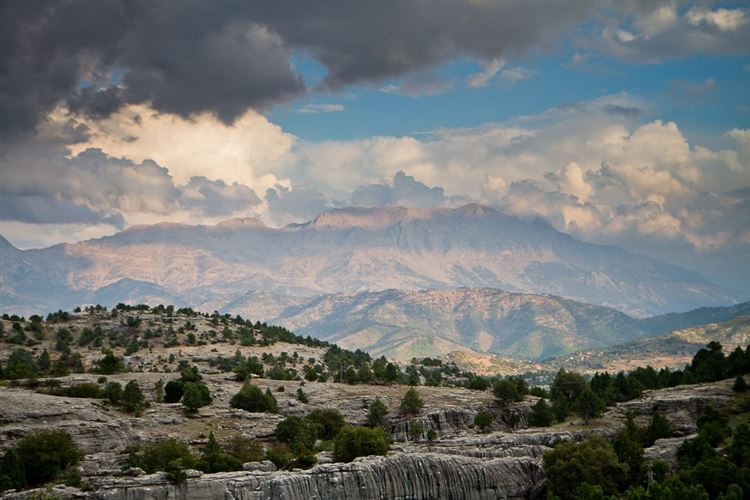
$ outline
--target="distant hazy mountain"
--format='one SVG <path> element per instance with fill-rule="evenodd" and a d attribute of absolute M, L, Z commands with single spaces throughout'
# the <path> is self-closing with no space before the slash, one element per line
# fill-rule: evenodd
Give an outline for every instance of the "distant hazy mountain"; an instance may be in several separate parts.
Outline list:
<path fill-rule="evenodd" d="M 611 371 L 628 370 L 641 366 L 651 365 L 656 368 L 667 367 L 679 367 L 690 361 L 696 352 L 712 341 L 717 341 L 722 344 L 727 355 L 738 346 L 744 348 L 750 345 L 750 304 L 746 303 L 741 305 L 745 315 L 724 321 L 708 323 L 681 329 L 665 335 L 643 339 L 633 342 L 609 347 L 604 349 L 584 350 L 544 360 L 551 367 L 560 366 L 581 371 L 607 370 Z"/>
<path fill-rule="evenodd" d="M 134 227 L 110 237 L 22 252 L 4 240 L 0 244 L 0 299 L 3 311 L 35 312 L 100 300 L 161 301 L 223 310 L 236 303 L 250 289 L 306 298 L 327 293 L 354 293 L 395 288 L 405 290 L 489 287 L 525 293 L 548 293 L 615 308 L 641 316 L 737 302 L 741 297 L 704 279 L 695 273 L 617 248 L 586 243 L 559 232 L 540 219 L 526 220 L 474 204 L 457 209 L 349 208 L 324 213 L 308 223 L 269 229 L 254 219 L 236 219 L 214 226 L 193 226 L 173 224 Z"/>
<path fill-rule="evenodd" d="M 511 293 L 493 289 L 463 289 L 443 290 L 365 292 L 353 295 L 332 294 L 290 304 L 282 297 L 273 298 L 267 294 L 249 294 L 232 308 L 232 312 L 248 314 L 254 311 L 301 334 L 325 339 L 349 348 L 363 348 L 375 354 L 405 359 L 415 356 L 438 356 L 461 350 L 537 360 L 581 350 L 599 349 L 669 332 L 675 329 L 709 322 L 718 317 L 729 318 L 750 314 L 750 303 L 723 308 L 705 308 L 681 314 L 637 319 L 611 308 L 587 304 L 555 296 Z"/>

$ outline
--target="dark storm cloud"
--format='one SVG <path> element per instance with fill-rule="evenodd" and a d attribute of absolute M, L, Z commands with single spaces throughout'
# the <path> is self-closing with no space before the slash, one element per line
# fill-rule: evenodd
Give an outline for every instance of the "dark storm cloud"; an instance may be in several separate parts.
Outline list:
<path fill-rule="evenodd" d="M 58 102 L 67 102 L 71 111 L 101 118 L 127 103 L 149 103 L 155 110 L 185 116 L 209 110 L 228 123 L 250 108 L 261 110 L 304 93 L 305 84 L 289 62 L 293 49 L 303 49 L 327 67 L 324 88 L 338 89 L 352 83 L 371 82 L 418 72 L 457 56 L 490 59 L 507 51 L 520 52 L 538 44 L 584 14 L 585 4 L 542 3 L 380 2 L 311 2 L 307 3 L 273 2 L 26 2 L 12 1 L 0 2 L 0 135 L 31 130 Z M 123 74 L 121 78 L 112 78 L 112 72 Z"/>

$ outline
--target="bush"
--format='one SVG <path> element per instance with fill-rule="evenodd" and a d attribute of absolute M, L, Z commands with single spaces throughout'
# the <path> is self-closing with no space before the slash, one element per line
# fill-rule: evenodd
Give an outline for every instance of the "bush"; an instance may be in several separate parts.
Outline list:
<path fill-rule="evenodd" d="M 496 398 L 506 403 L 521 401 L 522 397 L 519 393 L 517 384 L 509 380 L 499 380 L 494 386 L 493 393 Z"/>
<path fill-rule="evenodd" d="M 231 398 L 230 403 L 230 407 L 235 408 L 242 409 L 249 412 L 268 412 L 275 413 L 277 410 L 277 402 L 268 389 L 264 394 L 261 389 L 248 381 L 246 381 L 240 391 Z"/>
<path fill-rule="evenodd" d="M 141 415 L 147 405 L 145 397 L 138 384 L 135 380 L 131 380 L 126 385 L 122 394 L 122 406 L 124 410 L 137 416 Z"/>
<path fill-rule="evenodd" d="M 182 399 L 184 391 L 184 383 L 178 379 L 169 381 L 164 388 L 164 402 L 169 403 L 178 403 Z"/>
<path fill-rule="evenodd" d="M 197 412 L 199 408 L 209 405 L 212 401 L 208 388 L 205 384 L 201 383 L 188 382 L 184 384 L 184 390 L 182 399 L 182 403 L 188 413 L 192 414 Z"/>
<path fill-rule="evenodd" d="M 319 427 L 319 437 L 324 440 L 330 440 L 335 438 L 343 427 L 346 425 L 343 417 L 336 409 L 318 409 L 309 413 L 305 419 Z"/>
<path fill-rule="evenodd" d="M 224 447 L 225 451 L 238 459 L 241 463 L 262 461 L 264 456 L 263 446 L 258 442 L 254 440 L 240 436 L 238 436 L 229 440 Z"/>
<path fill-rule="evenodd" d="M 334 440 L 334 460 L 340 462 L 350 462 L 356 458 L 361 456 L 378 455 L 384 455 L 388 453 L 389 446 L 383 431 L 379 427 L 374 428 L 345 426 Z"/>
<path fill-rule="evenodd" d="M 7 361 L 4 373 L 5 377 L 12 380 L 16 379 L 33 378 L 39 375 L 39 371 L 36 363 L 30 352 L 22 349 L 17 349 L 12 352 Z"/>
<path fill-rule="evenodd" d="M 413 421 L 409 424 L 408 433 L 409 437 L 415 442 L 419 440 L 424 432 L 424 426 L 422 422 L 417 420 L 418 421 Z"/>
<path fill-rule="evenodd" d="M 532 410 L 528 418 L 529 425 L 535 427 L 547 427 L 551 425 L 553 420 L 553 414 L 551 409 L 545 399 L 541 398 L 532 406 Z"/>
<path fill-rule="evenodd" d="M 123 390 L 121 384 L 118 382 L 108 382 L 105 386 L 103 391 L 103 395 L 109 402 L 113 404 L 117 404 L 121 401 L 123 394 Z"/>
<path fill-rule="evenodd" d="M 558 496 L 563 500 L 579 498 L 577 490 L 584 483 L 600 486 L 604 495 L 612 495 L 617 493 L 617 487 L 621 482 L 627 471 L 627 467 L 619 463 L 618 458 L 611 445 L 598 435 L 592 435 L 581 443 L 568 442 L 558 443 L 553 450 L 545 453 L 543 457 L 544 467 L 547 475 L 548 485 L 552 493 Z"/>
<path fill-rule="evenodd" d="M 316 425 L 306 420 L 296 416 L 289 416 L 278 424 L 274 432 L 275 436 L 280 442 L 288 444 L 293 451 L 299 453 L 305 450 L 309 450 L 313 449 L 317 437 L 318 429 Z"/>
<path fill-rule="evenodd" d="M 206 473 L 212 473 L 230 471 L 242 470 L 242 463 L 235 457 L 230 454 L 225 452 L 219 444 L 212 431 L 211 432 L 200 459 L 196 464 L 196 468 Z"/>
<path fill-rule="evenodd" d="M 410 388 L 405 394 L 401 402 L 400 407 L 401 412 L 405 414 L 415 415 L 418 414 L 424 405 L 423 401 L 420 397 L 418 393 L 415 388 Z"/>
<path fill-rule="evenodd" d="M 666 438 L 671 437 L 674 431 L 672 424 L 663 416 L 656 411 L 652 416 L 643 438 L 643 445 L 647 447 L 652 446 L 657 439 Z"/>
<path fill-rule="evenodd" d="M 577 401 L 577 409 L 580 416 L 587 422 L 594 418 L 599 417 L 605 407 L 605 402 L 598 396 L 593 391 L 590 387 L 586 387 L 584 391 L 581 394 Z"/>
<path fill-rule="evenodd" d="M 426 436 L 429 442 L 434 442 L 437 438 L 437 433 L 434 429 L 430 429 L 427 433 Z"/>
<path fill-rule="evenodd" d="M 383 427 L 385 422 L 385 417 L 388 413 L 388 407 L 377 397 L 370 405 L 368 410 L 367 421 L 368 426 L 373 427 Z"/>
<path fill-rule="evenodd" d="M 305 404 L 309 403 L 309 399 L 307 395 L 302 389 L 303 388 L 298 388 L 297 391 L 297 398 L 301 403 Z"/>
<path fill-rule="evenodd" d="M 482 411 L 477 414 L 474 419 L 474 425 L 480 428 L 481 432 L 486 432 L 489 428 L 493 422 L 493 418 L 491 414 L 487 412 Z"/>
<path fill-rule="evenodd" d="M 195 460 L 186 444 L 172 438 L 148 444 L 147 444 L 130 452 L 127 461 L 128 466 L 133 467 L 139 467 L 149 474 L 159 471 L 166 471 L 171 464 L 175 464 L 183 468 L 191 467 L 195 462 Z"/>
<path fill-rule="evenodd" d="M 81 384 L 76 384 L 63 388 L 59 388 L 50 392 L 53 394 L 59 396 L 77 398 L 91 398 L 96 399 L 105 397 L 99 385 L 92 383 L 79 383 Z"/>
<path fill-rule="evenodd" d="M 17 447 L 17 452 L 25 471 L 27 485 L 37 486 L 52 480 L 69 467 L 77 464 L 83 455 L 68 434 L 62 431 L 41 430 L 37 431 L 22 438 Z"/>
<path fill-rule="evenodd" d="M 26 483 L 26 478 L 24 466 L 22 461 L 15 449 L 9 449 L 0 460 L 0 492 L 10 489 L 20 489 L 24 487 Z"/>
<path fill-rule="evenodd" d="M 742 392 L 746 390 L 747 390 L 747 384 L 743 377 L 740 375 L 738 375 L 733 385 L 732 389 L 736 392 Z"/>
<path fill-rule="evenodd" d="M 112 351 L 105 351 L 105 356 L 95 362 L 94 372 L 105 375 L 109 375 L 126 371 L 126 368 L 123 357 L 115 356 Z"/>

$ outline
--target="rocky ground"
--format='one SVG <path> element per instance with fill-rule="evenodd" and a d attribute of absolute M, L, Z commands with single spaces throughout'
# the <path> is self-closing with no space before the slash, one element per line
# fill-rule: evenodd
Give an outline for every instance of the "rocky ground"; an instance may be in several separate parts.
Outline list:
<path fill-rule="evenodd" d="M 534 397 L 505 408 L 494 401 L 490 392 L 441 387 L 418 387 L 426 406 L 418 416 L 408 418 L 398 413 L 397 406 L 407 386 L 374 386 L 308 382 L 303 386 L 311 401 L 304 405 L 293 397 L 300 382 L 257 380 L 259 387 L 273 390 L 282 414 L 303 414 L 315 408 L 337 408 L 351 424 L 363 424 L 368 403 L 378 396 L 391 408 L 388 425 L 395 442 L 388 456 L 361 458 L 350 464 L 330 463 L 330 453 L 320 452 L 319 465 L 309 470 L 279 471 L 269 462 L 245 464 L 246 471 L 212 474 L 189 471 L 187 482 L 178 486 L 167 481 L 163 473 L 144 475 L 136 471 L 123 474 L 126 447 L 166 437 L 180 437 L 199 449 L 211 430 L 222 440 L 239 434 L 268 443 L 281 415 L 255 414 L 229 408 L 228 400 L 241 386 L 229 374 L 215 373 L 204 376 L 215 398 L 214 403 L 188 419 L 179 404 L 152 404 L 141 417 L 132 417 L 97 400 L 66 398 L 37 393 L 25 387 L 0 387 L 0 447 L 11 447 L 22 434 L 38 428 L 55 428 L 67 430 L 86 455 L 80 467 L 89 491 L 63 488 L 52 491 L 63 498 L 120 499 L 212 498 L 239 499 L 272 498 L 534 498 L 542 494 L 545 480 L 541 464 L 542 453 L 560 440 L 579 440 L 594 431 L 613 436 L 631 410 L 643 424 L 650 414 L 658 410 L 675 424 L 680 437 L 658 441 L 645 455 L 670 462 L 683 439 L 694 432 L 697 413 L 709 404 L 745 419 L 748 395 L 743 399 L 731 391 L 729 381 L 646 392 L 642 398 L 610 408 L 603 417 L 587 424 L 574 419 L 549 428 L 525 429 L 525 418 Z M 425 432 L 435 428 L 438 438 L 434 441 L 406 441 L 408 425 L 414 419 L 422 420 Z M 134 378 L 144 387 L 150 387 L 167 373 L 129 373 L 109 377 L 122 383 Z M 489 411 L 497 417 L 490 432 L 481 434 L 472 421 L 478 411 Z M 62 378 L 63 384 L 93 381 L 97 376 L 80 374 Z M 505 423 L 514 411 L 522 418 L 515 429 Z M 25 494 L 10 494 L 6 498 L 22 498 Z"/>

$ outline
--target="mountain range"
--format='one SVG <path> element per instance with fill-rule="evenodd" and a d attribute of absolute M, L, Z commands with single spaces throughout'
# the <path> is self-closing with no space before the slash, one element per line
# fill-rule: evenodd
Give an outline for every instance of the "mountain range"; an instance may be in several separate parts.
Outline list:
<path fill-rule="evenodd" d="M 499 289 L 525 294 L 551 294 L 619 310 L 640 317 L 707 306 L 732 304 L 743 299 L 737 293 L 717 285 L 691 271 L 614 247 L 587 243 L 560 232 L 542 220 L 517 217 L 473 203 L 457 209 L 367 208 L 345 208 L 324 213 L 307 223 L 271 228 L 254 219 L 233 219 L 211 227 L 168 223 L 133 227 L 109 237 L 33 250 L 19 250 L 3 239 L 0 243 L 0 300 L 3 311 L 26 313 L 72 307 L 82 303 L 146 302 L 188 305 L 205 310 L 238 310 L 257 318 L 259 313 L 239 307 L 248 291 L 262 291 L 293 298 L 292 302 L 327 294 L 351 294 L 392 289 L 411 291 L 429 289 L 444 290 L 462 287 Z"/>
<path fill-rule="evenodd" d="M 683 328 L 750 315 L 750 302 L 724 307 L 701 308 L 684 313 L 674 313 L 646 318 L 635 318 L 612 308 L 588 304 L 552 295 L 514 293 L 493 289 L 460 288 L 451 290 L 423 290 L 415 291 L 391 290 L 353 294 L 331 294 L 304 300 L 263 293 L 248 293 L 230 308 L 230 312 L 259 311 L 273 323 L 283 325 L 298 333 L 323 339 L 351 349 L 361 348 L 373 353 L 407 361 L 410 357 L 442 356 L 455 351 L 467 351 L 477 354 L 491 354 L 514 358 L 538 361 L 582 350 L 595 350 L 661 335 Z"/>

